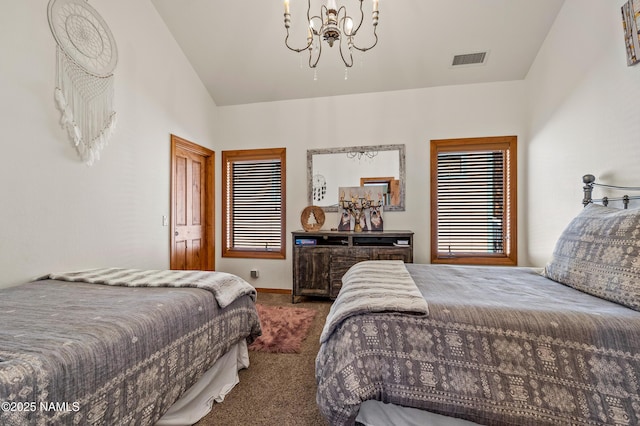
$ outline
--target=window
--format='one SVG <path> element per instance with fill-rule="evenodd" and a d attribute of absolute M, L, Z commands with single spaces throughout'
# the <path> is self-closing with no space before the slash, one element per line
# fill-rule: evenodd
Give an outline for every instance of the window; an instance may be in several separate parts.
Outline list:
<path fill-rule="evenodd" d="M 517 138 L 513 136 L 501 137 L 440 140 L 431 140 L 431 263 L 517 265 L 516 182 L 516 146 Z"/>
<path fill-rule="evenodd" d="M 223 175 L 223 207 L 224 211 L 222 221 L 223 245 L 222 257 L 265 258 L 285 259 L 285 204 L 286 148 L 222 151 Z"/>

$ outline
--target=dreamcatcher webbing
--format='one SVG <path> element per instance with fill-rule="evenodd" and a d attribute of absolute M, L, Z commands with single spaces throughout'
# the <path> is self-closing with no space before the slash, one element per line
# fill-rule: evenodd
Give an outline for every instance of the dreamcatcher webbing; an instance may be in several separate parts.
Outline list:
<path fill-rule="evenodd" d="M 81 159 L 89 165 L 99 158 L 101 149 L 106 145 L 116 123 L 116 114 L 113 109 L 114 89 L 114 79 L 113 74 L 103 77 L 93 75 L 77 64 L 57 45 L 57 85 L 55 91 L 55 97 L 58 107 L 62 111 L 61 124 L 66 128 Z"/>
<path fill-rule="evenodd" d="M 66 129 L 73 144 L 82 160 L 90 165 L 99 158 L 100 151 L 106 144 L 115 126 L 115 114 L 113 110 L 114 86 L 113 72 L 117 63 L 117 49 L 115 41 L 107 25 L 97 11 L 90 6 L 86 0 L 49 0 L 48 15 L 50 28 L 57 44 L 56 55 L 57 59 L 55 101 L 62 114 L 61 123 Z"/>

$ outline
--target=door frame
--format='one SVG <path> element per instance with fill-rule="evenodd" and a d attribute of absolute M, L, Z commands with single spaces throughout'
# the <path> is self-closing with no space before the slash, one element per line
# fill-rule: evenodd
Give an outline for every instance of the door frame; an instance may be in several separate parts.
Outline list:
<path fill-rule="evenodd" d="M 203 220 L 203 225 L 206 248 L 206 255 L 204 261 L 205 266 L 204 270 L 215 270 L 215 157 L 215 152 L 207 148 L 201 146 L 172 134 L 171 135 L 171 174 L 170 205 L 170 268 L 174 270 L 173 258 L 174 260 L 175 234 L 176 230 L 175 221 L 176 214 L 175 207 L 175 202 L 177 184 L 176 179 L 176 152 L 178 148 L 205 157 L 205 167 L 206 167 L 204 188 L 205 200 L 205 212 Z"/>

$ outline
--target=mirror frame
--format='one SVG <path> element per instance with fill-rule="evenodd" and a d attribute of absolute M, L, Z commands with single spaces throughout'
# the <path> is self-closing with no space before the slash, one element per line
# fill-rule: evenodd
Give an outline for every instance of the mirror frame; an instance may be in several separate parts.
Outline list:
<path fill-rule="evenodd" d="M 405 211 L 405 185 L 406 181 L 405 144 L 390 144 L 388 145 L 362 146 L 343 147 L 320 149 L 313 149 L 307 150 L 307 187 L 308 205 L 314 205 L 312 197 L 313 187 L 313 156 L 320 154 L 332 154 L 345 153 L 357 151 L 399 151 L 399 168 L 400 192 L 398 205 L 384 205 L 384 212 L 393 211 Z M 338 212 L 338 206 L 319 206 L 326 212 Z"/>

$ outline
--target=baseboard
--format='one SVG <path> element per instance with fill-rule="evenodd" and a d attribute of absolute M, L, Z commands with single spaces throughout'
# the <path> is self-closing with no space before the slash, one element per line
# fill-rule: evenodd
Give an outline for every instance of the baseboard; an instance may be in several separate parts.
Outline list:
<path fill-rule="evenodd" d="M 292 290 L 284 289 L 263 288 L 256 288 L 257 292 L 260 293 L 269 293 L 286 294 L 290 295 L 292 292 Z"/>

